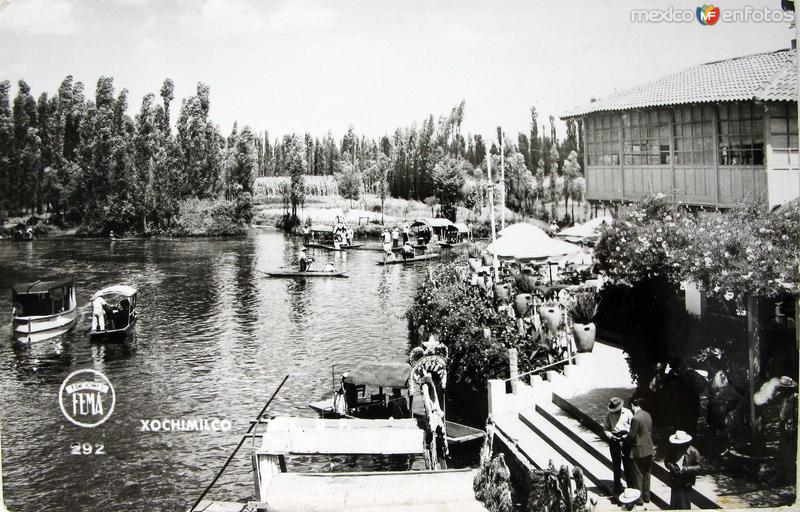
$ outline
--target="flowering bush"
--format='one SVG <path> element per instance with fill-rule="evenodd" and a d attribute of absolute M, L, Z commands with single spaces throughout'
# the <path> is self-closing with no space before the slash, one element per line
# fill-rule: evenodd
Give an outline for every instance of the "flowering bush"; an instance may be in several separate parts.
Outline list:
<path fill-rule="evenodd" d="M 711 298 L 721 301 L 740 301 L 748 295 L 776 296 L 797 285 L 800 248 L 800 206 L 794 204 L 779 212 L 769 213 L 754 204 L 744 204 L 728 212 L 691 214 L 686 207 L 672 203 L 662 194 L 647 197 L 611 226 L 606 227 L 595 250 L 602 270 L 616 284 L 630 285 L 656 277 L 665 279 L 676 286 L 686 280 L 697 282 Z"/>
<path fill-rule="evenodd" d="M 708 296 L 720 301 L 735 301 L 740 303 L 747 295 L 776 296 L 797 285 L 798 277 L 798 252 L 800 248 L 800 207 L 795 205 L 782 212 L 770 214 L 752 204 L 746 204 L 725 214 L 700 216 L 693 231 L 686 234 L 688 243 L 685 250 L 677 252 L 675 260 L 682 266 L 684 277 L 700 284 Z"/>
<path fill-rule="evenodd" d="M 631 286 L 638 282 L 658 276 L 662 276 L 676 283 L 682 280 L 682 269 L 679 262 L 674 258 L 687 244 L 687 233 L 691 232 L 694 220 L 689 211 L 684 207 L 669 201 L 663 194 L 646 197 L 642 202 L 636 205 L 625 215 L 612 225 L 605 227 L 595 249 L 595 254 L 598 259 L 601 271 L 613 281 L 617 283 Z"/>

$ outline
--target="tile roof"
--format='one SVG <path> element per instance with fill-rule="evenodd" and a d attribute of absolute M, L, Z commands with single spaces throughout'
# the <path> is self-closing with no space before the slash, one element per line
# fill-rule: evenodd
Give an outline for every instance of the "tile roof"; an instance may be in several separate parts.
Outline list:
<path fill-rule="evenodd" d="M 607 97 L 576 108 L 561 117 L 568 118 L 601 111 L 615 111 L 666 105 L 755 99 L 773 101 L 796 101 L 798 79 L 796 66 L 797 50 L 784 50 L 734 58 L 695 66 L 673 73 L 634 88 L 619 92 Z"/>

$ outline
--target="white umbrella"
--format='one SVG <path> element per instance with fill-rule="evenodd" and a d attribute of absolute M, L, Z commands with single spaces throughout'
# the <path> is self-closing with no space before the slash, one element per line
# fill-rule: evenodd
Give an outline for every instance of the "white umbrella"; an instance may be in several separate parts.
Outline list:
<path fill-rule="evenodd" d="M 510 233 L 505 234 L 487 247 L 487 251 L 499 257 L 515 258 L 521 260 L 542 260 L 575 254 L 582 250 L 579 246 L 566 242 L 548 237 L 545 233 L 533 226 L 527 225 L 531 228 L 518 228 Z M 507 230 L 520 224 L 516 224 L 505 229 Z"/>
<path fill-rule="evenodd" d="M 547 238 L 548 237 L 547 233 L 537 226 L 532 224 L 523 222 L 510 225 L 498 232 L 498 236 L 503 237 L 523 237 L 530 238 L 543 237 Z"/>
<path fill-rule="evenodd" d="M 599 237 L 601 228 L 605 224 L 609 225 L 613 223 L 613 218 L 609 216 L 592 218 L 585 223 L 566 228 L 557 233 L 556 237 L 566 240 L 575 242 Z"/>

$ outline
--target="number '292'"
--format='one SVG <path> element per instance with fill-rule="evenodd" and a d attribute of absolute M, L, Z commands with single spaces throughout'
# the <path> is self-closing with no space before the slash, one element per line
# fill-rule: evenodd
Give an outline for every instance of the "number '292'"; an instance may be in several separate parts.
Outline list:
<path fill-rule="evenodd" d="M 104 444 L 100 443 L 93 444 L 91 443 L 74 443 L 70 445 L 71 447 L 71 455 L 101 455 L 105 454 L 105 449 Z"/>

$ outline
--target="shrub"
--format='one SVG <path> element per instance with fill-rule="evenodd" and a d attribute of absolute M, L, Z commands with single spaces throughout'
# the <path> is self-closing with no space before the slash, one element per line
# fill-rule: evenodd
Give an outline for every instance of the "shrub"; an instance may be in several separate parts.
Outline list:
<path fill-rule="evenodd" d="M 190 198 L 180 202 L 178 215 L 176 221 L 176 226 L 170 230 L 170 234 L 181 236 L 240 236 L 249 232 L 248 224 L 237 216 L 241 209 L 236 202 L 223 199 L 204 199 Z"/>

